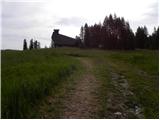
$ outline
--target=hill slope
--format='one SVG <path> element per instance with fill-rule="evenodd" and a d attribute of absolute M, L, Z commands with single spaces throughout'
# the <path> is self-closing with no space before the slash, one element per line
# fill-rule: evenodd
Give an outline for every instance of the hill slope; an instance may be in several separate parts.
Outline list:
<path fill-rule="evenodd" d="M 47 49 L 28 51 L 2 51 L 2 114 L 2 118 L 158 118 L 158 51 L 141 50 L 131 51 L 114 51 L 90 50 L 86 50 L 75 48 L 58 48 L 54 49 Z"/>

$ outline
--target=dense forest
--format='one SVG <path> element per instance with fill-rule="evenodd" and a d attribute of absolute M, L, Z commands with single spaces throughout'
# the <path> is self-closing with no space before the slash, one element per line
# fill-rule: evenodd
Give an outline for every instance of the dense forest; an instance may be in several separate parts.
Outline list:
<path fill-rule="evenodd" d="M 111 14 L 108 16 L 106 16 L 103 22 L 103 24 L 99 23 L 100 24 L 95 24 L 90 26 L 86 23 L 85 25 L 81 27 L 80 33 L 80 37 L 85 48 L 93 48 L 112 49 L 131 50 L 136 49 L 134 48 L 145 49 L 158 49 L 159 47 L 159 27 L 154 29 L 153 33 L 150 35 L 149 36 L 147 28 L 146 26 L 142 27 L 138 27 L 136 33 L 134 34 L 128 22 L 122 17 L 121 18 Z"/>

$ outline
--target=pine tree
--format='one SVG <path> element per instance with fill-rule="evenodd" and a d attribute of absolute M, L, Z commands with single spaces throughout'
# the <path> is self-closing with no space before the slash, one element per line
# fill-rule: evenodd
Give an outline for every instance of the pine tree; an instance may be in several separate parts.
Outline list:
<path fill-rule="evenodd" d="M 84 27 L 84 43 L 85 47 L 90 47 L 89 44 L 90 46 L 89 35 L 89 30 L 87 22 Z"/>
<path fill-rule="evenodd" d="M 23 50 L 27 50 L 28 48 L 27 47 L 27 43 L 26 39 L 24 39 L 23 46 Z"/>
<path fill-rule="evenodd" d="M 37 49 L 38 49 L 42 48 L 40 46 L 40 42 L 37 42 Z"/>
<path fill-rule="evenodd" d="M 34 43 L 34 49 L 37 49 L 38 48 L 38 44 L 37 39 Z"/>
<path fill-rule="evenodd" d="M 31 38 L 30 43 L 29 49 L 32 50 L 34 48 L 33 39 L 32 40 Z"/>
<path fill-rule="evenodd" d="M 152 49 L 159 49 L 159 27 L 156 29 L 155 27 L 153 33 L 152 34 L 149 38 L 150 44 L 149 48 Z"/>
<path fill-rule="evenodd" d="M 148 35 L 148 31 L 146 27 L 146 26 L 142 27 L 138 27 L 136 33 L 136 47 L 142 49 L 146 48 L 147 44 Z"/>
<path fill-rule="evenodd" d="M 80 33 L 80 38 L 83 43 L 84 43 L 84 28 L 85 27 L 81 26 Z"/>

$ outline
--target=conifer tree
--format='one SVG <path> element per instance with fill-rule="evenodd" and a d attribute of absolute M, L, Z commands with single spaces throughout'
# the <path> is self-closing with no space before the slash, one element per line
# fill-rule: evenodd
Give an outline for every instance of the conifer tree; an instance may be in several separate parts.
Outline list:
<path fill-rule="evenodd" d="M 32 50 L 34 48 L 33 39 L 32 40 L 31 38 L 30 43 L 29 49 Z"/>
<path fill-rule="evenodd" d="M 27 47 L 27 43 L 26 39 L 24 39 L 23 46 L 23 50 L 27 50 L 28 48 Z"/>

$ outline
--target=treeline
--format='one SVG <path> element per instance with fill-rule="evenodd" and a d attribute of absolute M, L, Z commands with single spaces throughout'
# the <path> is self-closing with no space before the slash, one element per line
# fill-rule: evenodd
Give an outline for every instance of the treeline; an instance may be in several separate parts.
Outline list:
<path fill-rule="evenodd" d="M 153 33 L 150 35 L 148 35 L 148 32 L 146 27 L 145 26 L 143 27 L 138 27 L 136 32 L 135 35 L 135 40 L 136 48 L 145 49 L 159 49 L 159 27 L 156 29 L 155 27 Z"/>
<path fill-rule="evenodd" d="M 38 40 L 33 41 L 33 39 L 30 40 L 30 44 L 28 48 L 26 39 L 24 39 L 23 46 L 23 50 L 29 50 L 36 49 L 40 49 L 40 42 L 36 41 Z"/>
<path fill-rule="evenodd" d="M 125 21 L 125 20 L 122 16 L 121 18 L 111 14 L 108 16 L 110 17 L 106 16 L 102 25 L 101 23 L 89 26 L 88 26 L 87 22 L 84 26 L 81 27 L 80 37 L 83 43 L 86 48 L 93 48 L 112 49 L 113 49 L 132 50 L 136 48 L 147 49 L 158 49 L 159 47 L 159 28 L 154 28 L 154 33 L 153 31 L 152 35 L 148 35 L 148 31 L 146 26 L 142 27 L 138 27 L 136 32 L 135 35 L 130 27 L 129 22 Z"/>

